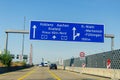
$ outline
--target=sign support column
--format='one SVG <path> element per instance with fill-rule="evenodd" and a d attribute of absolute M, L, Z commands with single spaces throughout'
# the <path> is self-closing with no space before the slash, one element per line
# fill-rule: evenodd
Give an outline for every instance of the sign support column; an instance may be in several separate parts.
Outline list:
<path fill-rule="evenodd" d="M 6 38 L 5 49 L 5 50 L 7 54 L 8 44 L 8 32 L 6 32 Z"/>

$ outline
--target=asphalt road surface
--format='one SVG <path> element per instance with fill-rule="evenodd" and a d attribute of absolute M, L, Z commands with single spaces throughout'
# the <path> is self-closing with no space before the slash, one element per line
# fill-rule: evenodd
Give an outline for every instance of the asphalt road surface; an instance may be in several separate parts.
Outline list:
<path fill-rule="evenodd" d="M 6 73 L 4 74 L 0 74 L 0 80 L 110 80 L 112 79 L 100 77 L 89 75 L 77 73 L 63 70 L 49 70 L 49 68 L 47 67 L 32 67 L 32 68 L 21 70 L 13 72 Z"/>

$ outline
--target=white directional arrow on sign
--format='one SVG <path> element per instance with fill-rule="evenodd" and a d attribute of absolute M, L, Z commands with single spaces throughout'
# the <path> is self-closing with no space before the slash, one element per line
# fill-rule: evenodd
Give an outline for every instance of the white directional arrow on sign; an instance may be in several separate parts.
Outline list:
<path fill-rule="evenodd" d="M 79 34 L 81 33 L 77 33 L 76 35 L 75 31 L 76 33 L 76 28 L 74 26 L 72 30 L 73 30 L 73 39 L 74 41 L 76 37 L 81 35 Z"/>
<path fill-rule="evenodd" d="M 76 36 L 80 36 L 80 32 L 79 34 L 78 32 Z"/>
<path fill-rule="evenodd" d="M 75 34 L 76 28 L 74 26 L 72 30 L 73 30 L 73 40 L 75 40 Z"/>
<path fill-rule="evenodd" d="M 55 39 L 57 37 L 55 35 L 51 38 Z"/>
<path fill-rule="evenodd" d="M 35 24 L 32 28 L 33 28 L 33 38 L 35 38 L 35 34 L 37 26 L 36 28 Z"/>

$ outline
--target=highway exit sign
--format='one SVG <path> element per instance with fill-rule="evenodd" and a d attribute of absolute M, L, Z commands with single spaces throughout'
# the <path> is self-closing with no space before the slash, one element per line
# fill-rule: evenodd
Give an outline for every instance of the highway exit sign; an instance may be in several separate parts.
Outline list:
<path fill-rule="evenodd" d="M 59 22 L 55 22 L 39 21 L 31 21 L 30 28 L 30 39 L 33 40 L 46 40 L 61 41 L 67 41 L 82 42 L 104 42 L 104 25 L 92 24 L 75 23 L 69 23 Z"/>

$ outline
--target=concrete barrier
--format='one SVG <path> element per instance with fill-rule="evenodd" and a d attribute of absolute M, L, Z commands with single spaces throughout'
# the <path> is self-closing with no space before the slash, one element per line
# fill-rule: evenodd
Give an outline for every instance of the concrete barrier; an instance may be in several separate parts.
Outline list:
<path fill-rule="evenodd" d="M 15 67 L 0 67 L 0 74 L 9 72 L 19 70 L 32 67 L 33 66 L 17 66 Z"/>
<path fill-rule="evenodd" d="M 120 69 L 112 69 L 98 68 L 87 68 L 75 67 L 71 67 L 65 66 L 67 67 L 61 66 L 59 66 L 58 69 L 63 69 L 76 72 L 81 73 L 89 74 L 94 75 L 100 76 L 107 77 L 118 80 L 119 78 L 120 80 Z"/>

